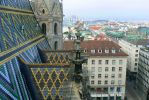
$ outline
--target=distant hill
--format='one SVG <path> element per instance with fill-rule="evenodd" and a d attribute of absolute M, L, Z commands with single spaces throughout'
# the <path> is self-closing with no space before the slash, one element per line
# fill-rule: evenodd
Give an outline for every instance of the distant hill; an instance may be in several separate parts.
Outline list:
<path fill-rule="evenodd" d="M 94 24 L 103 23 L 107 23 L 109 21 L 107 20 L 91 20 L 87 21 L 83 21 L 87 24 Z"/>

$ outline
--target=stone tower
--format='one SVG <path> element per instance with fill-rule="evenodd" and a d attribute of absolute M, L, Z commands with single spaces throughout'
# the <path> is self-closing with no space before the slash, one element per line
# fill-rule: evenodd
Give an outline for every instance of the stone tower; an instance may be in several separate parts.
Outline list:
<path fill-rule="evenodd" d="M 39 23 L 42 29 L 43 34 L 45 34 L 50 45 L 53 50 L 61 50 L 63 47 L 63 35 L 62 31 L 63 21 L 63 5 L 61 0 L 61 2 L 58 0 L 35 0 L 34 5 L 34 9 L 33 7 L 37 20 Z"/>

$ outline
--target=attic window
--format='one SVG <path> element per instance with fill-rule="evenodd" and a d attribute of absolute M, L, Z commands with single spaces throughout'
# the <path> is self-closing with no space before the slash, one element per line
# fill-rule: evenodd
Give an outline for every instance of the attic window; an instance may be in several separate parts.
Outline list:
<path fill-rule="evenodd" d="M 91 49 L 91 53 L 95 53 L 95 49 L 93 49 L 92 51 Z"/>
<path fill-rule="evenodd" d="M 121 52 L 121 49 L 119 49 L 119 52 Z"/>
<path fill-rule="evenodd" d="M 102 53 L 102 50 L 100 49 L 99 48 L 98 53 Z"/>
<path fill-rule="evenodd" d="M 112 53 L 115 53 L 117 51 L 114 49 L 112 49 Z"/>
<path fill-rule="evenodd" d="M 109 50 L 107 49 L 105 49 L 105 53 L 109 53 Z"/>
<path fill-rule="evenodd" d="M 88 52 L 86 51 L 88 50 L 84 49 L 84 53 Z"/>

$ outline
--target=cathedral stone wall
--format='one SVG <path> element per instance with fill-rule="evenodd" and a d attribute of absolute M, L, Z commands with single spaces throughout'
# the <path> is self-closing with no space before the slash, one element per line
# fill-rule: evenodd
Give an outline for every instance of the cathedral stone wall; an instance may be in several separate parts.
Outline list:
<path fill-rule="evenodd" d="M 34 5 L 35 12 L 34 10 L 37 19 L 40 24 L 40 25 L 43 30 L 45 29 L 46 31 L 46 34 L 45 34 L 52 49 L 54 50 L 56 50 L 54 49 L 59 50 L 63 49 L 63 35 L 62 31 L 63 17 L 63 10 L 62 3 L 57 0 L 35 0 L 34 4 L 35 6 Z M 46 29 L 43 26 L 44 23 L 46 25 Z"/>

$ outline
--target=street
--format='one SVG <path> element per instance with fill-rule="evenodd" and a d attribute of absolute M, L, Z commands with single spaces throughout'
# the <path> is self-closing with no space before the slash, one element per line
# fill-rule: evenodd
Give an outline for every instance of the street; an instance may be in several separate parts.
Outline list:
<path fill-rule="evenodd" d="M 126 88 L 126 92 L 127 100 L 141 100 L 141 98 L 139 96 L 137 91 L 134 87 L 135 85 L 133 81 L 128 81 L 127 79 Z"/>

